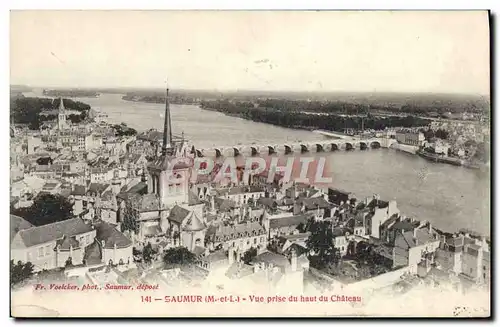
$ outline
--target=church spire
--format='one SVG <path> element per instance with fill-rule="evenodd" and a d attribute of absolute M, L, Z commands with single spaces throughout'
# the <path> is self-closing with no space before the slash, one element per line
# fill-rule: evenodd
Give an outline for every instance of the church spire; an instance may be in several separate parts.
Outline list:
<path fill-rule="evenodd" d="M 173 155 L 172 132 L 170 112 L 169 101 L 169 89 L 167 85 L 166 92 L 165 106 L 164 127 L 163 136 L 162 155 L 164 156 L 169 155 Z"/>
<path fill-rule="evenodd" d="M 63 104 L 63 99 L 64 98 L 60 97 L 59 112 L 62 113 L 65 111 L 64 102 Z"/>

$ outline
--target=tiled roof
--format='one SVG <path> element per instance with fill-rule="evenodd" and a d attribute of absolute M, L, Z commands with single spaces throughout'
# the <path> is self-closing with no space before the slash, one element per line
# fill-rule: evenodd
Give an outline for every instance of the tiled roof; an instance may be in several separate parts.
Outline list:
<path fill-rule="evenodd" d="M 280 218 L 274 218 L 269 220 L 269 225 L 271 229 L 279 228 L 283 227 L 292 226 L 296 226 L 300 224 L 301 223 L 306 224 L 311 217 L 311 215 L 309 214 L 301 214 L 303 215 L 298 215 Z"/>
<path fill-rule="evenodd" d="M 124 234 L 111 225 L 105 222 L 101 222 L 98 224 L 96 224 L 96 237 L 100 242 L 104 241 L 104 248 L 114 248 L 114 244 L 118 248 L 123 248 L 131 246 L 132 244 L 131 240 L 127 238 Z"/>
<path fill-rule="evenodd" d="M 92 229 L 89 225 L 85 224 L 83 220 L 79 218 L 74 218 L 50 224 L 22 230 L 19 233 L 23 242 L 26 247 L 30 247 L 46 243 L 57 240 L 65 236 L 73 236 L 78 235 L 92 231 Z"/>

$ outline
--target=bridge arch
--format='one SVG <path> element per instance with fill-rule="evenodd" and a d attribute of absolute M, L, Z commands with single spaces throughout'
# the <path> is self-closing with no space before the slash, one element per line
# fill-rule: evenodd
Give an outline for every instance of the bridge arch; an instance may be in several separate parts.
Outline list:
<path fill-rule="evenodd" d="M 331 150 L 332 152 L 335 151 L 339 150 L 339 146 L 335 143 L 332 143 L 331 146 Z"/>
<path fill-rule="evenodd" d="M 371 141 L 370 147 L 373 149 L 377 149 L 381 147 L 381 143 L 378 141 L 373 141 L 372 143 Z"/>
<path fill-rule="evenodd" d="M 284 145 L 285 153 L 285 154 L 289 154 L 293 153 L 293 147 L 286 144 Z"/>
<path fill-rule="evenodd" d="M 307 145 L 306 144 L 302 144 L 300 145 L 301 149 L 301 153 L 309 152 L 309 149 Z"/>
<path fill-rule="evenodd" d="M 359 146 L 360 150 L 366 150 L 368 147 L 368 143 L 366 142 L 361 141 L 363 142 L 359 142 Z"/>
<path fill-rule="evenodd" d="M 195 150 L 196 152 L 197 157 L 204 157 L 204 153 L 203 155 L 202 151 L 198 150 Z"/>
<path fill-rule="evenodd" d="M 268 152 L 270 155 L 273 154 L 277 153 L 277 150 L 275 146 L 270 145 L 266 146 L 268 147 Z"/>
<path fill-rule="evenodd" d="M 221 150 L 217 148 L 213 149 L 215 150 L 215 156 L 218 157 L 222 157 L 223 155 Z"/>
<path fill-rule="evenodd" d="M 349 142 L 346 142 L 345 145 L 345 150 L 347 151 L 354 150 L 354 144 Z"/>
<path fill-rule="evenodd" d="M 315 144 L 316 146 L 316 152 L 324 152 L 325 150 L 325 148 L 323 144 L 320 144 L 319 143 Z"/>

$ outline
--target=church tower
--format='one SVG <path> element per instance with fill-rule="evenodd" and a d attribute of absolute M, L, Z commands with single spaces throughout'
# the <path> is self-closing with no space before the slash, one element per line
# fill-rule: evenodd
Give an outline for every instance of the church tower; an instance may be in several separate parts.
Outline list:
<path fill-rule="evenodd" d="M 170 208 L 177 204 L 187 203 L 189 191 L 189 179 L 190 165 L 182 162 L 178 162 L 174 164 L 175 159 L 182 159 L 178 150 L 178 146 L 174 141 L 172 135 L 171 117 L 169 103 L 169 90 L 167 87 L 166 94 L 163 139 L 162 151 L 161 155 L 148 165 L 148 177 L 147 181 L 148 187 L 148 193 L 158 195 L 162 209 Z"/>
<path fill-rule="evenodd" d="M 61 98 L 60 96 L 59 112 L 58 113 L 58 129 L 61 130 L 65 129 L 67 127 L 66 114 L 62 96 Z"/>

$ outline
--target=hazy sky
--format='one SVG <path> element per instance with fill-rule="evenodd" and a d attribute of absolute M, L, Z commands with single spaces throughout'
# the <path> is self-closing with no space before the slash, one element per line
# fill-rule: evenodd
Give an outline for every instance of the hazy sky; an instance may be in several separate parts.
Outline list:
<path fill-rule="evenodd" d="M 260 90 L 448 92 L 489 94 L 489 32 L 487 12 L 232 12 L 98 11 L 18 11 L 11 14 L 11 83 L 41 86 L 102 87 L 163 87 L 167 75 L 171 88 L 200 89 L 251 89 Z"/>

